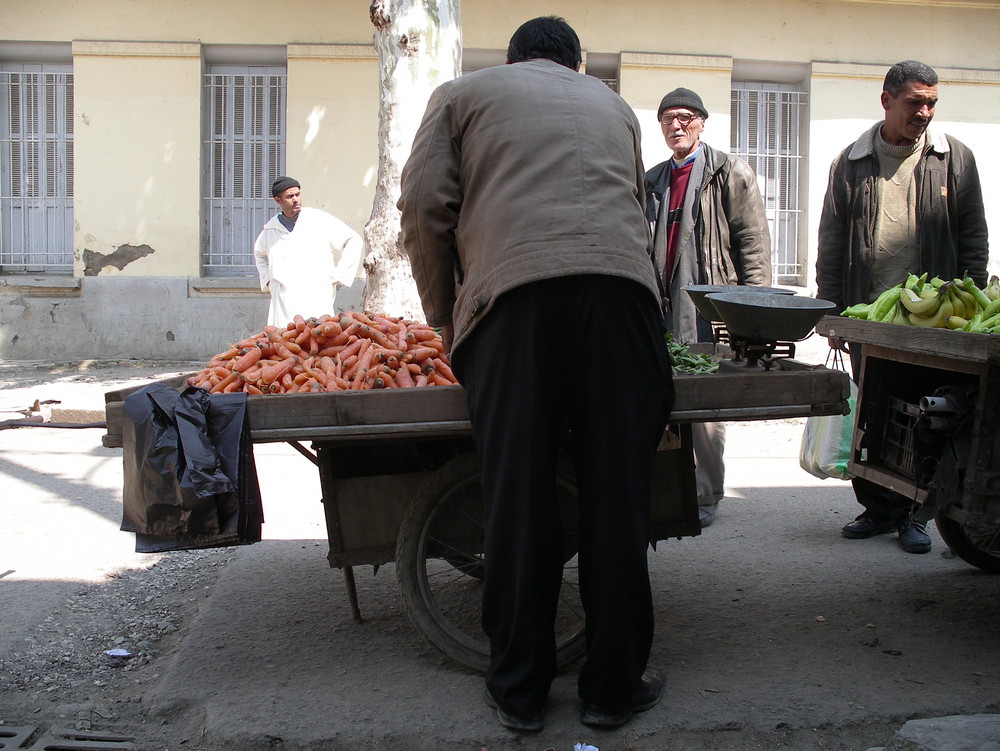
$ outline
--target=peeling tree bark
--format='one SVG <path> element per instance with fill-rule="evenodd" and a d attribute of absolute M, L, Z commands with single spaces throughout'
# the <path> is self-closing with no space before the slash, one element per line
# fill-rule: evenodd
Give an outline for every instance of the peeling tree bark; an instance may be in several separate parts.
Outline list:
<path fill-rule="evenodd" d="M 400 191 L 400 172 L 409 155 L 413 139 L 431 93 L 438 85 L 459 75 L 461 71 L 461 30 L 458 0 L 371 0 L 370 17 L 375 28 L 374 43 L 379 55 L 380 71 L 379 142 L 379 169 L 372 214 L 364 229 L 366 282 L 362 302 L 366 310 L 419 320 L 425 319 L 407 258 L 400 244 L 400 215 L 396 205 Z"/>

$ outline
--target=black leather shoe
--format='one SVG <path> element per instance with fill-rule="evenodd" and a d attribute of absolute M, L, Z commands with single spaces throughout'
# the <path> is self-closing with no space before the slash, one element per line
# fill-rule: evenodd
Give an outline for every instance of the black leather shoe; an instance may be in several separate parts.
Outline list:
<path fill-rule="evenodd" d="M 523 717 L 511 714 L 503 710 L 486 687 L 484 694 L 485 702 L 491 707 L 496 709 L 498 719 L 501 725 L 510 729 L 522 731 L 534 732 L 542 730 L 544 726 L 544 713 L 539 713 L 536 715 L 528 717 Z"/>
<path fill-rule="evenodd" d="M 604 727 L 618 727 L 630 721 L 634 714 L 644 712 L 656 706 L 661 700 L 666 680 L 664 671 L 658 668 L 648 666 L 643 675 L 639 691 L 634 695 L 630 706 L 617 708 L 605 706 L 589 702 L 583 704 L 581 715 L 581 722 L 589 726 Z"/>
<path fill-rule="evenodd" d="M 916 554 L 928 553 L 932 547 L 931 538 L 926 534 L 925 525 L 917 522 L 907 522 L 900 526 L 898 539 L 901 547 L 905 552 Z"/>
<path fill-rule="evenodd" d="M 844 537 L 850 539 L 863 539 L 890 532 L 896 531 L 896 525 L 890 521 L 880 522 L 863 515 L 844 526 L 841 531 Z"/>

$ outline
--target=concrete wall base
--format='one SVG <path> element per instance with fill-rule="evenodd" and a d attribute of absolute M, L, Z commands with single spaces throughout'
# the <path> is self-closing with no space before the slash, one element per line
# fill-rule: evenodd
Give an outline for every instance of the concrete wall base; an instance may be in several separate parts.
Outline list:
<path fill-rule="evenodd" d="M 5 277 L 0 285 L 0 360 L 146 359 L 151 360 L 204 361 L 233 343 L 264 329 L 268 304 L 267 296 L 259 291 L 256 279 L 206 282 L 182 277 L 88 277 L 72 279 L 63 285 L 41 284 L 28 278 Z M 359 309 L 363 282 L 357 280 L 353 287 L 338 291 L 338 311 Z"/>

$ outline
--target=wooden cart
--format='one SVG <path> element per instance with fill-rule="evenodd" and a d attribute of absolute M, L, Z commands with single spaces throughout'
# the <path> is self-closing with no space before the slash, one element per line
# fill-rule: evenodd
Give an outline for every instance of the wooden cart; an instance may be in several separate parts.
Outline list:
<path fill-rule="evenodd" d="M 964 560 L 987 571 L 1000 572 L 1000 336 L 863 321 L 827 315 L 815 328 L 819 334 L 860 344 L 862 357 L 853 456 L 848 468 L 853 474 L 913 498 L 918 505 L 917 519 L 933 519 L 948 547 Z M 921 401 L 938 393 L 953 393 L 967 399 L 969 414 L 945 414 L 935 426 L 932 413 L 921 409 Z"/>
<path fill-rule="evenodd" d="M 343 569 L 352 615 L 361 620 L 352 567 L 393 562 L 406 606 L 415 626 L 441 651 L 464 665 L 484 670 L 488 659 L 488 644 L 479 623 L 483 539 L 481 494 L 463 389 L 455 386 L 379 391 L 253 396 L 248 398 L 248 420 L 253 443 L 288 442 L 318 467 L 327 528 L 330 566 Z M 785 359 L 768 371 L 732 365 L 713 375 L 677 375 L 675 408 L 655 458 L 650 542 L 700 534 L 689 424 L 700 421 L 755 420 L 821 414 L 843 414 L 847 409 L 848 382 L 844 373 Z M 574 661 L 584 650 L 582 613 L 576 578 L 576 487 L 571 462 L 560 460 L 558 490 L 564 525 L 564 583 L 557 625 L 558 657 L 561 665 Z M 123 400 L 135 388 L 106 394 L 107 446 L 122 446 Z M 164 382 L 183 389 L 184 377 Z"/>

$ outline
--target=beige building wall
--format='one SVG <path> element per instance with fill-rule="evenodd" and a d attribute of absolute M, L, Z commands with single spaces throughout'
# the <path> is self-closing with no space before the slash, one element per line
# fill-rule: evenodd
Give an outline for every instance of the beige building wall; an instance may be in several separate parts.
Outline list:
<path fill-rule="evenodd" d="M 74 68 L 74 140 L 76 187 L 74 198 L 74 267 L 77 275 L 186 276 L 199 274 L 200 110 L 200 46 L 188 43 L 104 42 L 77 42 L 73 44 Z"/>
<path fill-rule="evenodd" d="M 286 160 L 287 172 L 301 182 L 305 203 L 332 213 L 361 233 L 370 217 L 378 167 L 378 60 L 371 45 L 295 45 L 288 45 L 288 71 Z"/>
<path fill-rule="evenodd" d="M 266 47 L 287 55 L 286 171 L 301 180 L 307 204 L 328 210 L 361 232 L 370 216 L 378 165 L 378 71 L 367 4 L 351 0 L 302 0 L 291 9 L 253 0 L 238 4 L 209 0 L 185 8 L 160 0 L 92 0 L 86 3 L 40 0 L 29 4 L 0 0 L 0 61 L 73 60 L 75 91 L 74 277 L 0 276 L 0 307 L 0 357 L 28 357 L 14 341 L 79 341 L 83 356 L 202 357 L 220 349 L 229 341 L 258 329 L 267 303 L 253 279 L 202 278 L 200 272 L 202 124 L 202 74 L 206 49 Z M 710 112 L 704 138 L 715 147 L 728 148 L 732 81 L 794 82 L 809 95 L 803 131 L 803 231 L 807 288 L 812 285 L 817 225 L 831 159 L 882 115 L 878 94 L 886 68 L 897 60 L 916 57 L 936 68 L 943 79 L 935 125 L 964 141 L 977 154 L 992 235 L 1000 233 L 1000 0 L 792 0 L 750 5 L 711 0 L 680 10 L 649 0 L 610 4 L 555 0 L 543 8 L 528 0 L 462 0 L 463 42 L 480 60 L 499 61 L 516 26 L 539 13 L 563 15 L 580 34 L 590 74 L 618 79 L 620 94 L 635 108 L 643 129 L 643 154 L 648 167 L 669 157 L 654 114 L 662 94 L 680 85 L 699 91 Z M 142 322 L 143 337 L 120 331 L 97 331 L 108 306 L 121 308 L 123 318 Z M 363 280 L 337 297 L 345 307 L 359 305 Z M 197 328 L 206 319 L 224 322 L 208 333 Z M 1000 274 L 1000 252 L 994 250 L 990 270 Z M 781 67 L 802 71 L 796 80 L 785 79 Z"/>

